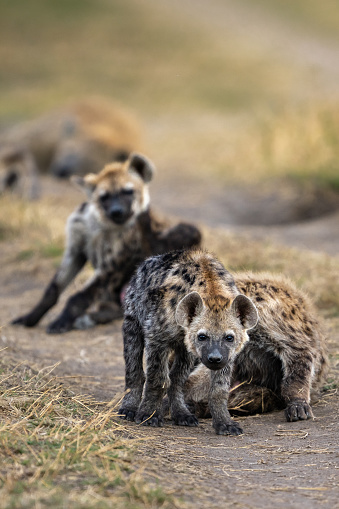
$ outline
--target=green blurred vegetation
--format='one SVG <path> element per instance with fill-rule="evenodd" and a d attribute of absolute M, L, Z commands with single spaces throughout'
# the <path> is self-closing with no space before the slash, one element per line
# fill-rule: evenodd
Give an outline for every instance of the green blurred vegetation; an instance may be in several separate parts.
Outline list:
<path fill-rule="evenodd" d="M 335 39 L 339 39 L 339 2 L 336 0 L 271 0 L 256 0 L 255 5 L 268 11 L 282 18 L 290 24 L 300 27 L 301 26 L 316 34 L 323 35 Z M 253 0 L 240 0 L 244 3 L 253 7 Z"/>
<path fill-rule="evenodd" d="M 3 0 L 0 9 L 0 112 L 3 119 L 19 118 L 40 112 L 67 99 L 86 94 L 103 94 L 117 99 L 141 112 L 202 111 L 207 110 L 224 111 L 244 110 L 262 104 L 279 104 L 294 78 L 292 69 L 252 51 L 250 45 L 240 45 L 226 32 L 220 41 L 218 34 L 187 25 L 187 18 L 180 15 L 180 11 L 163 2 L 128 0 L 32 0 L 25 2 L 14 0 Z"/>
<path fill-rule="evenodd" d="M 311 175 L 316 184 L 338 189 L 339 131 L 339 104 L 334 100 L 324 104 L 324 99 L 311 100 L 299 97 L 305 83 L 305 98 L 316 86 L 309 73 L 296 62 L 280 60 L 270 49 L 258 48 L 244 33 L 241 40 L 229 31 L 213 30 L 213 23 L 200 23 L 181 11 L 178 3 L 152 0 L 31 0 L 27 2 L 16 0 L 2 0 L 0 7 L 0 124 L 13 123 L 17 119 L 34 116 L 69 100 L 90 94 L 111 97 L 139 114 L 150 131 L 152 156 L 161 164 L 177 165 L 171 161 L 180 158 L 188 171 L 212 174 L 229 182 L 255 180 L 291 175 L 301 181 Z M 249 0 L 239 0 L 234 6 L 247 7 L 252 12 L 268 13 L 284 25 L 294 27 L 295 34 L 304 26 L 316 38 L 322 34 L 339 34 L 339 2 L 326 0 L 320 3 L 315 0 L 258 0 L 255 4 Z M 221 0 L 213 0 L 210 7 L 222 5 Z"/>

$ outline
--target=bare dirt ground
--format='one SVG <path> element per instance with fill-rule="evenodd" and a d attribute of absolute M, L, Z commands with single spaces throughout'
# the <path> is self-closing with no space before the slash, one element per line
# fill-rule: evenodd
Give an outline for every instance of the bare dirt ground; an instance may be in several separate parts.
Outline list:
<path fill-rule="evenodd" d="M 163 429 L 145 428 L 128 422 L 125 427 L 132 443 L 137 442 L 135 466 L 144 470 L 146 478 L 161 485 L 178 496 L 189 506 L 202 507 L 247 507 L 251 508 L 274 507 L 338 508 L 339 452 L 338 438 L 339 426 L 339 395 L 335 389 L 323 394 L 314 407 L 315 420 L 286 424 L 282 412 L 241 418 L 245 434 L 239 437 L 215 436 L 210 420 L 202 420 L 198 428 L 176 428 L 168 421 Z M 45 333 L 46 324 L 55 317 L 66 297 L 36 327 L 28 330 L 7 325 L 3 326 L 0 347 L 8 347 L 7 352 L 17 361 L 38 369 L 59 363 L 53 373 L 64 378 L 74 392 L 90 394 L 100 401 L 110 401 L 124 390 L 124 369 L 122 349 L 121 321 L 86 331 L 73 331 L 67 334 L 50 336 Z M 0 320 L 3 325 L 35 304 L 53 271 L 50 262 L 19 262 L 16 258 L 20 243 L 14 239 L 2 244 L 0 254 L 1 271 L 0 278 Z M 177 210 L 170 198 L 186 191 L 184 185 L 180 192 L 172 181 L 160 179 L 152 191 L 165 210 L 198 219 L 203 216 L 208 223 L 216 224 L 216 213 L 223 217 L 223 207 L 211 206 L 213 195 L 220 198 L 220 190 L 196 185 L 194 192 L 186 193 L 186 209 Z M 289 228 L 313 229 L 314 240 L 322 236 L 323 222 L 329 225 L 328 241 L 335 239 L 337 250 L 339 239 L 331 225 L 336 228 L 337 224 L 330 215 L 303 223 L 304 227 L 293 224 Z M 66 187 L 47 181 L 47 191 L 64 195 Z M 339 344 L 339 319 L 332 320 L 332 340 Z M 279 242 L 285 243 L 286 225 L 274 230 Z M 255 226 L 263 232 L 271 233 L 273 226 Z M 75 281 L 67 293 L 74 292 L 79 283 Z M 75 194 L 74 201 L 80 201 L 82 196 Z M 221 202 L 215 197 L 214 204 Z"/>
<path fill-rule="evenodd" d="M 315 189 L 308 192 L 289 182 L 273 183 L 267 186 L 237 186 L 230 187 L 201 174 L 194 179 L 180 175 L 180 186 L 173 185 L 173 176 L 169 169 L 164 171 L 154 183 L 152 189 L 153 202 L 157 207 L 165 212 L 194 221 L 200 221 L 211 227 L 226 227 L 229 231 L 240 232 L 254 239 L 269 239 L 282 244 L 299 248 L 325 252 L 331 255 L 339 255 L 339 194 L 331 191 Z"/>

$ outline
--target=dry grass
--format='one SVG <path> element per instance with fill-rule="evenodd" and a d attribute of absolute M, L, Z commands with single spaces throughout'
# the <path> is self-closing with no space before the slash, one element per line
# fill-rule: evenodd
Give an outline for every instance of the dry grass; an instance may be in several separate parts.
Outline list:
<path fill-rule="evenodd" d="M 284 181 L 297 185 L 306 192 L 315 187 L 329 188 L 335 191 L 339 191 L 339 102 L 325 104 L 317 103 L 290 108 L 286 108 L 275 113 L 264 113 L 252 118 L 227 119 L 217 115 L 202 115 L 197 118 L 188 117 L 183 125 L 174 126 L 174 119 L 170 120 L 167 128 L 157 129 L 153 141 L 159 153 L 158 160 L 174 171 L 178 167 L 181 174 L 182 168 L 193 177 L 197 175 L 203 178 L 217 178 L 222 185 L 244 184 L 248 186 L 264 182 L 273 189 L 278 185 L 284 189 Z"/>
<path fill-rule="evenodd" d="M 288 177 L 305 181 L 314 180 L 319 185 L 327 185 L 334 188 L 339 189 L 339 108 L 339 104 L 313 105 L 295 108 L 261 121 L 249 131 L 243 139 L 239 137 L 236 141 L 237 147 L 234 154 L 234 160 L 225 161 L 225 165 L 231 175 L 233 173 L 244 180 L 256 181 L 260 179 L 272 179 Z M 240 150 L 245 146 L 245 151 Z"/>
<path fill-rule="evenodd" d="M 127 439 L 127 432 L 115 417 L 119 398 L 108 404 L 99 404 L 89 397 L 74 394 L 59 377 L 51 376 L 55 365 L 34 373 L 24 362 L 16 366 L 2 350 L 0 364 L 0 483 L 1 508 L 59 507 L 136 509 L 147 508 L 174 508 L 179 506 L 173 497 L 162 490 L 160 486 L 147 484 L 143 478 L 142 465 L 137 470 L 132 460 L 132 444 L 138 443 Z"/>

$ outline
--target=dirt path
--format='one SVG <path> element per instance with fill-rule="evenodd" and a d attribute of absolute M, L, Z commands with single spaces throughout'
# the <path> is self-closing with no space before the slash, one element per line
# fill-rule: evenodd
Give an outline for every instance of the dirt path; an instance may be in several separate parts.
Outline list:
<path fill-rule="evenodd" d="M 181 186 L 173 185 L 174 176 L 168 171 L 163 171 L 152 185 L 153 203 L 160 209 L 172 215 L 203 223 L 212 227 L 219 227 L 243 234 L 253 239 L 273 241 L 280 244 L 327 253 L 331 255 L 339 255 L 339 195 L 328 193 L 308 197 L 299 189 L 292 190 L 288 188 L 288 198 L 284 197 L 284 187 L 280 185 L 280 191 L 265 190 L 249 188 L 229 187 L 213 180 L 202 177 L 190 178 L 181 177 Z"/>

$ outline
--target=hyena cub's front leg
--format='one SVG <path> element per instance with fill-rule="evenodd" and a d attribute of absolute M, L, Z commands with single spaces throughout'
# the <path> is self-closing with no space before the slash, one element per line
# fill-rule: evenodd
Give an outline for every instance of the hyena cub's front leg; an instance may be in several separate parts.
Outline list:
<path fill-rule="evenodd" d="M 244 432 L 238 423 L 232 420 L 228 410 L 227 405 L 231 376 L 231 366 L 226 366 L 225 368 L 219 371 L 211 372 L 211 385 L 208 400 L 209 407 L 213 421 L 213 426 L 217 434 L 222 435 L 239 435 Z"/>
<path fill-rule="evenodd" d="M 134 421 L 139 424 L 154 426 L 163 426 L 163 399 L 169 384 L 169 352 L 168 348 L 153 340 L 146 346 L 146 379 L 143 396 Z"/>
<path fill-rule="evenodd" d="M 281 386 L 281 394 L 286 404 L 285 413 L 286 421 L 293 422 L 300 420 L 306 420 L 313 417 L 313 413 L 310 404 L 310 392 L 312 365 L 311 363 L 307 361 L 308 357 L 306 353 L 298 359 L 294 359 L 293 365 L 286 364 L 284 367 L 284 375 Z"/>
<path fill-rule="evenodd" d="M 182 345 L 180 349 L 177 350 L 170 373 L 170 386 L 168 390 L 168 397 L 172 419 L 175 424 L 185 426 L 198 426 L 198 419 L 189 411 L 186 405 L 183 390 L 188 377 L 193 368 L 195 357 Z"/>
<path fill-rule="evenodd" d="M 143 331 L 138 321 L 132 315 L 127 315 L 124 320 L 123 327 L 124 350 L 125 368 L 125 390 L 128 391 L 123 400 L 118 412 L 120 417 L 130 421 L 134 421 L 142 396 L 145 378 L 143 367 L 144 337 Z"/>

